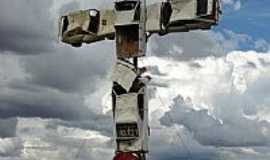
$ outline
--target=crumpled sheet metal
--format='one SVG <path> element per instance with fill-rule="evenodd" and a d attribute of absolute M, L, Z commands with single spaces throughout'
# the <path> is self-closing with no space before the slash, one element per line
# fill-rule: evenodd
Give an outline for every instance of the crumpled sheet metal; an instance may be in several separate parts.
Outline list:
<path fill-rule="evenodd" d="M 129 93 L 127 94 L 123 94 L 119 96 L 118 95 L 116 99 L 115 122 L 117 124 L 122 123 L 126 124 L 131 123 L 135 123 L 138 125 L 139 133 L 140 136 L 138 138 L 128 141 L 118 141 L 118 150 L 123 151 L 134 151 L 134 152 L 142 150 L 148 151 L 148 123 L 144 124 L 139 114 L 138 101 L 138 93 Z M 147 115 L 148 112 L 143 113 Z"/>
<path fill-rule="evenodd" d="M 67 31 L 68 30 L 75 30 L 76 28 L 80 28 L 84 31 L 87 31 L 89 26 L 90 21 L 89 12 L 88 10 L 82 10 L 75 12 L 71 13 L 67 16 L 68 18 L 69 23 Z"/>
<path fill-rule="evenodd" d="M 133 83 L 137 77 L 138 76 L 133 65 L 128 63 L 124 61 L 118 60 L 114 67 L 113 68 L 112 80 L 122 86 L 125 90 L 129 91 Z"/>
<path fill-rule="evenodd" d="M 140 122 L 140 119 L 138 107 L 138 94 L 136 93 L 130 93 L 128 94 L 124 94 L 116 97 L 116 104 L 115 115 L 115 119 L 116 123 L 136 123 Z"/>

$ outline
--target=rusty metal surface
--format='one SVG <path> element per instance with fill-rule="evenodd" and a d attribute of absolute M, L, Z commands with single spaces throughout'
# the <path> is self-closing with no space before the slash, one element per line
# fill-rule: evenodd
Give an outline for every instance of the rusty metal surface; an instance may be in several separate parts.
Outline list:
<path fill-rule="evenodd" d="M 120 58 L 127 58 L 138 57 L 140 56 L 138 50 L 139 52 L 139 38 L 138 25 L 134 25 L 132 26 L 124 27 L 120 27 L 116 28 L 116 41 L 117 57 Z"/>

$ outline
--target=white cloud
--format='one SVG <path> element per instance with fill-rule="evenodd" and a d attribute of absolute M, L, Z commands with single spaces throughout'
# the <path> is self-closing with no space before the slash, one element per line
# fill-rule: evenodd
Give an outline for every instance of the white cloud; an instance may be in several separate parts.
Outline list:
<path fill-rule="evenodd" d="M 236 1 L 234 5 L 234 10 L 238 11 L 239 10 L 241 9 L 241 1 Z"/>
<path fill-rule="evenodd" d="M 241 8 L 241 0 L 222 0 L 223 4 L 231 7 L 236 11 L 239 11 Z"/>
<path fill-rule="evenodd" d="M 265 159 L 270 152 L 268 148 L 270 131 L 269 89 L 269 76 L 270 56 L 266 53 L 258 53 L 253 51 L 247 52 L 236 51 L 220 57 L 206 57 L 193 60 L 181 61 L 170 59 L 154 57 L 150 57 L 143 60 L 141 64 L 153 66 L 151 68 L 153 80 L 151 87 L 155 92 L 150 101 L 151 121 L 152 130 L 150 147 L 151 151 L 150 156 L 158 160 L 169 159 L 187 158 L 190 156 L 185 146 L 186 144 L 192 152 L 192 159 L 198 159 L 198 157 L 203 157 L 207 159 L 224 160 L 235 159 L 239 160 L 244 159 Z M 15 138 L 2 139 L 3 143 L 1 143 L 2 148 L 0 156 L 13 159 L 44 157 L 48 159 L 68 159 L 78 153 L 78 149 L 82 141 L 87 140 L 83 146 L 79 157 L 82 159 L 88 158 L 89 159 L 111 158 L 113 153 L 113 147 L 109 132 L 111 132 L 112 126 L 103 124 L 109 122 L 111 117 L 95 117 L 89 114 L 90 118 L 85 126 L 82 121 L 77 123 L 73 121 L 34 118 L 18 119 Z M 103 93 L 102 89 L 92 94 L 88 102 L 90 104 L 91 100 L 98 99 Z M 102 114 L 102 107 L 100 103 L 92 101 L 101 108 L 95 112 Z M 165 120 L 169 112 L 173 120 Z M 237 149 L 231 146 L 245 147 L 241 150 Z M 180 95 L 184 100 L 174 98 Z M 33 144 L 42 146 L 28 146 Z M 160 125 L 160 117 L 162 120 Z M 179 137 L 181 134 L 182 140 Z M 223 148 L 216 148 L 218 146 Z"/>
<path fill-rule="evenodd" d="M 269 93 L 270 88 L 268 84 L 270 71 L 269 67 L 270 57 L 268 53 L 258 53 L 253 51 L 247 52 L 236 51 L 230 53 L 226 56 L 218 58 L 210 57 L 194 60 L 180 62 L 176 60 L 152 57 L 142 60 L 144 64 L 153 65 L 158 63 L 158 72 L 153 72 L 153 84 L 156 89 L 156 97 L 150 100 L 150 107 L 152 123 L 152 128 L 160 128 L 160 130 L 154 130 L 154 132 L 164 132 L 164 136 L 172 137 L 173 141 L 169 139 L 164 143 L 161 138 L 153 139 L 165 145 L 159 149 L 171 148 L 167 150 L 172 150 L 172 143 L 176 141 L 172 133 L 171 128 L 175 131 L 174 124 L 185 127 L 188 131 L 182 130 L 178 130 L 179 134 L 183 136 L 191 136 L 191 138 L 183 138 L 192 150 L 194 155 L 198 152 L 206 149 L 208 154 L 215 153 L 211 157 L 215 159 L 267 159 L 265 154 L 269 155 L 269 150 L 259 149 L 257 148 L 267 148 L 270 144 L 270 122 L 268 116 L 270 112 Z M 246 151 L 256 150 L 256 154 L 251 154 L 246 152 L 235 150 L 233 146 L 246 147 Z M 159 123 L 159 118 L 165 126 L 171 126 L 163 130 Z M 166 151 L 160 153 L 169 152 L 172 156 L 175 152 Z M 186 147 L 180 147 L 180 150 L 186 150 Z M 158 83 L 162 84 L 166 82 L 167 86 L 162 85 L 158 85 Z M 187 155 L 187 152 L 178 155 Z M 159 150 L 155 146 L 153 150 Z M 217 146 L 224 149 L 214 148 Z M 199 150 L 196 150 L 196 145 Z M 151 142 L 154 144 L 158 142 Z"/>
<path fill-rule="evenodd" d="M 98 157 L 107 159 L 112 157 L 111 141 L 109 137 L 101 135 L 99 132 L 85 129 L 74 128 L 61 125 L 55 125 L 57 120 L 53 119 L 49 119 L 43 120 L 39 118 L 31 118 L 25 119 L 19 118 L 18 120 L 16 132 L 16 138 L 12 138 L 0 139 L 0 158 L 6 158 L 10 157 L 12 159 L 23 159 L 27 160 L 32 159 L 37 159 L 41 157 L 45 160 L 54 159 L 63 160 L 82 159 L 95 159 Z"/>
<path fill-rule="evenodd" d="M 262 39 L 260 39 L 256 41 L 255 44 L 255 48 L 259 50 L 265 51 L 269 51 L 270 49 L 270 42 L 269 44 L 266 40 Z"/>

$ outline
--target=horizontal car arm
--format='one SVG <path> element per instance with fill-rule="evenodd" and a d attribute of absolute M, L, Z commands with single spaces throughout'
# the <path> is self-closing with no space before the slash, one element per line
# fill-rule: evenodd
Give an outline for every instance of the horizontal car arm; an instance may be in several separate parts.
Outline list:
<path fill-rule="evenodd" d="M 217 23 L 219 17 L 220 11 L 219 0 L 173 0 L 166 2 L 162 2 L 153 4 L 147 7 L 147 12 L 146 31 L 151 34 L 156 33 L 163 35 L 174 32 L 187 32 L 191 30 L 205 29 L 209 29 Z M 105 10 L 95 10 L 91 9 L 89 10 L 82 10 L 70 13 L 68 15 L 60 17 L 59 26 L 59 38 L 62 42 L 70 44 L 76 47 L 81 46 L 82 43 L 92 43 L 103 40 L 108 39 L 115 39 L 115 32 L 116 12 L 113 10 L 103 9 Z M 96 11 L 95 18 L 90 12 Z M 206 3 L 203 6 L 202 2 Z M 199 8 L 201 7 L 208 7 L 206 8 Z"/>

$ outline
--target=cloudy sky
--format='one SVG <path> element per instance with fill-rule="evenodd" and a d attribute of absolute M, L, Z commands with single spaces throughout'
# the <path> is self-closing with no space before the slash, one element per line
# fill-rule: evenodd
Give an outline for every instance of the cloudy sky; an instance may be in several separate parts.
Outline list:
<path fill-rule="evenodd" d="M 150 144 L 150 159 L 165 160 L 268 160 L 270 156 L 270 38 L 268 32 L 270 15 L 269 10 L 270 1 L 266 0 L 223 0 L 223 15 L 218 26 L 209 31 L 200 31 L 167 35 L 163 37 L 154 36 L 150 39 L 147 53 L 149 57 L 141 60 L 140 64 L 148 67 L 153 79 L 150 86 L 151 97 L 149 105 L 152 132 Z M 110 109 L 111 67 L 115 61 L 114 46 L 114 41 L 106 41 L 84 46 L 76 49 L 57 41 L 57 24 L 59 15 L 74 10 L 90 8 L 103 8 L 112 6 L 112 0 L 12 0 L 0 0 L 0 31 L 1 35 L 0 44 L 0 160 L 31 160 L 40 159 L 75 160 L 87 160 L 111 159 L 113 152 L 111 114 Z"/>

